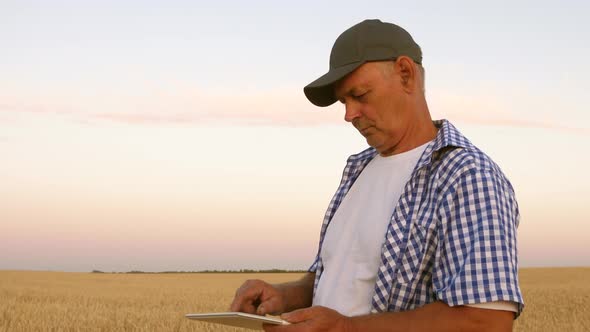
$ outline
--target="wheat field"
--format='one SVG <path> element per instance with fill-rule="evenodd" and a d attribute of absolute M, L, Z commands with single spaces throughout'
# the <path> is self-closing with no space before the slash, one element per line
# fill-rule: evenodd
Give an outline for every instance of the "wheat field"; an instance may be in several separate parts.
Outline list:
<path fill-rule="evenodd" d="M 299 278 L 300 274 L 279 273 L 275 274 L 119 274 L 12 271 L 0 271 L 0 331 L 218 331 L 222 332 L 246 330 L 193 321 L 184 318 L 184 314 L 194 312 L 227 311 L 236 288 L 247 279 L 259 278 L 273 283 L 287 281 Z M 520 274 L 521 286 L 525 297 L 526 307 L 524 312 L 515 324 L 514 331 L 590 331 L 590 268 L 549 268 L 545 269 L 522 269 Z"/>

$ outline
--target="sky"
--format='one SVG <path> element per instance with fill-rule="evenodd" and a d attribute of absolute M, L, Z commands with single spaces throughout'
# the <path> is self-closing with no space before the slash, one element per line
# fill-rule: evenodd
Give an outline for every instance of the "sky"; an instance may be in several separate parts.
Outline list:
<path fill-rule="evenodd" d="M 590 266 L 590 253 L 588 220 L 590 121 L 588 95 L 590 68 L 590 4 L 582 1 L 417 1 L 299 1 L 286 3 L 278 1 L 16 1 L 0 1 L 0 269 L 72 271 L 157 271 L 254 268 L 306 269 L 314 259 L 325 209 L 338 185 L 347 157 L 366 148 L 366 141 L 345 120 L 342 105 L 320 109 L 307 102 L 301 88 L 327 71 L 331 45 L 343 30 L 369 17 L 399 24 L 409 31 L 423 50 L 426 73 L 426 95 L 433 119 L 449 119 L 459 130 L 497 162 L 513 184 L 521 213 L 518 240 L 520 266 Z"/>

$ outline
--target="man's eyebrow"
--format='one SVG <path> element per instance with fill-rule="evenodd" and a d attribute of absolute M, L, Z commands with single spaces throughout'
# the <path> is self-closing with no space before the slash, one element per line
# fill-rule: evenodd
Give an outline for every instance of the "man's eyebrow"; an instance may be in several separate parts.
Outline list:
<path fill-rule="evenodd" d="M 352 90 L 353 89 L 351 89 L 346 92 L 342 94 L 337 94 L 335 95 L 336 99 L 342 103 L 344 103 L 343 98 L 344 97 L 351 94 Z"/>
<path fill-rule="evenodd" d="M 345 96 L 349 96 L 354 94 L 355 90 L 357 90 L 362 87 L 361 86 L 355 85 L 352 86 L 348 88 L 349 89 L 345 91 L 341 94 L 336 96 L 341 98 Z"/>
<path fill-rule="evenodd" d="M 360 85 L 358 86 L 354 86 L 347 90 L 345 93 L 341 94 L 335 94 L 336 99 L 342 103 L 343 103 L 342 98 L 346 96 L 352 96 L 355 94 L 356 90 L 366 90 L 369 88 L 365 85 Z"/>

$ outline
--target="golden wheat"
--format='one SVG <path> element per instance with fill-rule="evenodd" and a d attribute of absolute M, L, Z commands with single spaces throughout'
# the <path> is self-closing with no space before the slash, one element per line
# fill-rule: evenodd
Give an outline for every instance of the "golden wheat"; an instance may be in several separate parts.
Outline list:
<path fill-rule="evenodd" d="M 520 271 L 519 278 L 525 302 L 525 309 L 521 317 L 516 320 L 514 331 L 590 331 L 590 268 L 527 268 Z"/>
<path fill-rule="evenodd" d="M 236 288 L 247 279 L 259 278 L 274 283 L 300 278 L 298 274 L 118 274 L 7 271 L 0 271 L 0 331 L 164 331 L 248 331 L 223 326 L 192 321 L 184 318 L 184 314 L 194 312 L 227 311 Z M 558 269 L 523 269 L 520 274 L 521 284 L 526 303 L 525 311 L 515 324 L 515 331 L 590 331 L 590 268 Z"/>

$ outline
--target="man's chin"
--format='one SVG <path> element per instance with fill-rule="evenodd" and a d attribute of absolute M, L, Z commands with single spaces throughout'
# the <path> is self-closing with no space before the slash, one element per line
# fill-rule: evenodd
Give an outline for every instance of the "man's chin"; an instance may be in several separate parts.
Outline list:
<path fill-rule="evenodd" d="M 368 134 L 370 135 L 366 135 L 365 138 L 368 145 L 378 150 L 379 150 L 379 146 L 381 145 L 379 142 L 375 141 L 374 137 L 372 137 L 372 135 Z"/>

